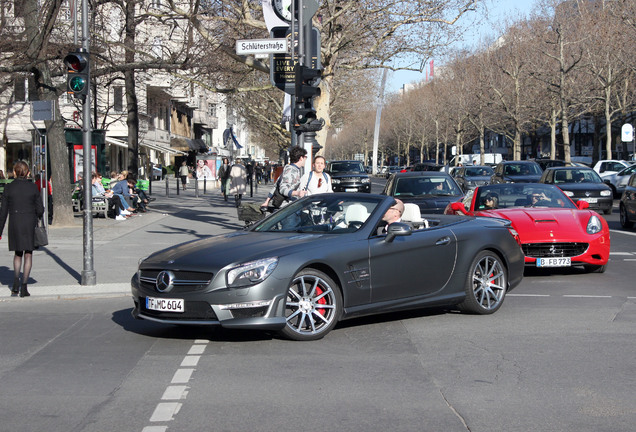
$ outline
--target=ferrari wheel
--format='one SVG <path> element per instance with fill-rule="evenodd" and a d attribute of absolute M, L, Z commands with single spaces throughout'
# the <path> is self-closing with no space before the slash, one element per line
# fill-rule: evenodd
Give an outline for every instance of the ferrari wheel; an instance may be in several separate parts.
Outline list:
<path fill-rule="evenodd" d="M 337 324 L 342 312 L 342 297 L 336 284 L 325 274 L 319 271 L 311 269 L 305 269 L 298 273 L 292 282 L 288 290 L 285 309 L 286 325 L 282 332 L 284 336 L 292 340 L 303 341 L 315 340 L 323 337 Z"/>
<path fill-rule="evenodd" d="M 630 229 L 632 228 L 634 224 L 629 219 L 629 218 L 626 207 L 621 203 L 620 210 L 620 222 L 621 226 L 625 229 Z"/>
<path fill-rule="evenodd" d="M 492 314 L 500 308 L 503 302 L 505 296 L 507 284 L 507 273 L 501 258 L 492 252 L 488 251 L 481 251 L 474 259 L 469 270 L 466 282 L 466 297 L 463 302 L 458 305 L 460 309 L 467 312 L 477 314 Z"/>

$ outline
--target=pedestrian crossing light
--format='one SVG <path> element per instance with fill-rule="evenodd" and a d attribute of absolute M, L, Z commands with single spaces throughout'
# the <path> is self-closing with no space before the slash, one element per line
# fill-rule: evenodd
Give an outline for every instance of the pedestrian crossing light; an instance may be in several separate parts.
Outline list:
<path fill-rule="evenodd" d="M 67 93 L 71 94 L 76 98 L 83 98 L 88 94 L 89 88 L 89 58 L 88 53 L 78 50 L 78 51 L 69 53 L 64 59 L 64 62 L 67 68 Z"/>
<path fill-rule="evenodd" d="M 297 64 L 295 70 L 295 95 L 296 101 L 294 117 L 294 126 L 296 130 L 300 132 L 317 131 L 322 127 L 323 121 L 317 119 L 316 111 L 313 106 L 313 102 L 314 97 L 319 96 L 321 92 L 318 86 L 320 82 L 322 73 L 321 69 L 315 69 L 305 66 Z"/>

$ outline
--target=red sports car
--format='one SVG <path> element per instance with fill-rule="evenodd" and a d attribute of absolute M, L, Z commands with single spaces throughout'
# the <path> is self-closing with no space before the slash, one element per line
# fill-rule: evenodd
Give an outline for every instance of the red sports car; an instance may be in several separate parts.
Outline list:
<path fill-rule="evenodd" d="M 557 187 L 552 185 L 532 183 L 517 183 L 513 184 L 496 184 L 479 187 L 466 195 L 462 201 L 449 204 L 444 214 L 461 214 L 492 217 L 510 220 L 517 235 L 517 239 L 525 255 L 526 266 L 547 267 L 565 267 L 583 265 L 588 271 L 603 273 L 609 258 L 610 248 L 610 236 L 607 222 L 597 213 L 588 209 L 588 202 L 580 201 L 576 204 Z"/>

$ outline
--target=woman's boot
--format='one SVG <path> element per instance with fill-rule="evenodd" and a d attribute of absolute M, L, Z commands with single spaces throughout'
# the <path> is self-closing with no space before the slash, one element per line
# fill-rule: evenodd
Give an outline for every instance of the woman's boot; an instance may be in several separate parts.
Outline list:
<path fill-rule="evenodd" d="M 19 295 L 21 297 L 26 297 L 30 296 L 30 294 L 27 289 L 27 284 L 23 284 L 20 286 Z"/>
<path fill-rule="evenodd" d="M 11 290 L 11 296 L 15 297 L 16 296 L 18 295 L 21 284 L 20 282 L 20 278 L 19 277 L 15 277 L 17 278 L 14 278 L 13 286 Z"/>

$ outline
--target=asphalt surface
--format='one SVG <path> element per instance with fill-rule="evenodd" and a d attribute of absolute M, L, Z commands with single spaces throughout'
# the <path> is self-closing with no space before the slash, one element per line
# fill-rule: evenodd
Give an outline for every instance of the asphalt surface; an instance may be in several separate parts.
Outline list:
<path fill-rule="evenodd" d="M 74 227 L 61 227 L 49 226 L 49 245 L 34 251 L 33 266 L 28 283 L 31 299 L 44 298 L 79 298 L 93 296 L 118 296 L 130 294 L 130 280 L 136 271 L 139 260 L 155 251 L 174 245 L 243 228 L 246 223 L 239 221 L 233 198 L 224 201 L 219 189 L 208 183 L 204 194 L 202 185 L 197 196 L 192 181 L 186 190 L 177 192 L 177 179 L 168 178 L 169 191 L 166 191 L 166 181 L 156 181 L 152 182 L 151 202 L 147 212 L 134 215 L 124 221 L 117 221 L 113 219 L 93 218 L 93 260 L 92 268 L 95 272 L 96 285 L 82 285 L 82 274 L 90 275 L 90 257 L 84 262 L 84 240 L 83 215 L 76 214 Z M 0 284 L 8 288 L 0 292 L 0 299 L 11 301 L 27 301 L 20 297 L 10 297 L 10 287 L 13 282 L 13 252 L 8 251 L 6 234 L 0 242 L 3 257 L 0 261 Z M 252 198 L 249 191 L 243 197 L 243 202 L 262 203 L 271 187 L 262 185 L 253 191 Z"/>

